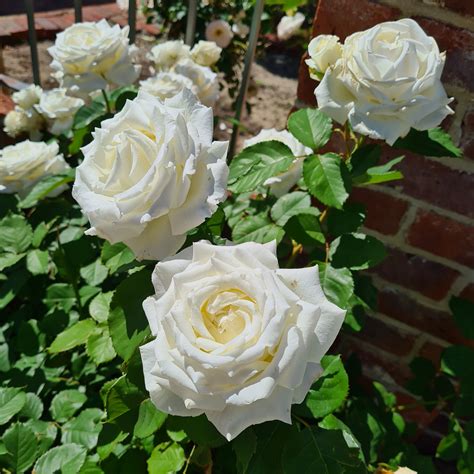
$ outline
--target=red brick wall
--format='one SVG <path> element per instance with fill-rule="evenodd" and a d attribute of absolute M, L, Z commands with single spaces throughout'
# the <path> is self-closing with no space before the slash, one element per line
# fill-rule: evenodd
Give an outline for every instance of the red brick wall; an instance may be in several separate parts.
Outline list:
<path fill-rule="evenodd" d="M 409 374 L 408 364 L 416 355 L 423 355 L 437 361 L 442 348 L 451 343 L 465 342 L 453 324 L 448 305 L 450 295 L 461 295 L 474 301 L 474 25 L 474 0 L 320 0 L 313 26 L 313 36 L 320 34 L 336 34 L 343 40 L 350 33 L 368 28 L 382 21 L 410 17 L 418 21 L 427 33 L 435 37 L 441 50 L 447 50 L 447 60 L 443 78 L 448 93 L 456 99 L 454 103 L 456 114 L 443 124 L 464 152 L 464 159 L 422 157 L 407 153 L 401 166 L 405 179 L 391 184 L 355 189 L 355 199 L 365 204 L 368 211 L 366 230 L 386 243 L 389 253 L 388 258 L 372 272 L 375 283 L 379 290 L 379 308 L 377 313 L 370 316 L 360 334 L 348 337 L 341 341 L 341 351 L 355 350 L 363 361 L 366 374 L 391 385 L 402 385 Z M 314 89 L 317 83 L 309 78 L 306 65 L 302 62 L 300 70 L 297 106 L 315 105 Z M 386 156 L 394 152 L 386 149 Z"/>

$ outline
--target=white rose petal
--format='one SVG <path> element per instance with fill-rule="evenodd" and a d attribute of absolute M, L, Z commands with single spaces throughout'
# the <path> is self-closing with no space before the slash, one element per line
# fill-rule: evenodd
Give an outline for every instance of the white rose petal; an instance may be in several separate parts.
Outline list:
<path fill-rule="evenodd" d="M 128 26 L 121 29 L 118 25 L 110 26 L 106 20 L 102 20 L 96 23 L 90 22 L 76 23 L 57 35 L 55 43 L 48 51 L 53 58 L 51 66 L 56 72 L 55 77 L 61 80 L 61 86 L 84 93 L 92 92 L 98 89 L 104 89 L 107 85 L 122 86 L 129 85 L 137 79 L 141 67 L 132 64 L 132 53 L 128 38 Z"/>
<path fill-rule="evenodd" d="M 394 470 L 394 474 L 417 474 L 417 472 L 407 467 L 399 467 L 395 472 Z"/>
<path fill-rule="evenodd" d="M 295 34 L 300 28 L 304 22 L 305 16 L 301 12 L 297 12 L 292 16 L 286 16 L 282 17 L 282 18 L 277 26 L 277 35 L 280 40 L 287 40 Z"/>
<path fill-rule="evenodd" d="M 445 53 L 440 53 L 435 40 L 427 35 L 415 21 L 410 19 L 403 19 L 398 21 L 382 23 L 368 30 L 351 35 L 345 40 L 342 57 L 332 67 L 328 68 L 315 93 L 320 109 L 336 121 L 343 124 L 347 119 L 355 131 L 375 139 L 382 139 L 391 145 L 400 137 L 407 135 L 411 128 L 422 131 L 435 127 L 448 115 L 454 113 L 448 104 L 452 101 L 446 94 L 440 79 L 445 64 Z"/>
<path fill-rule="evenodd" d="M 44 177 L 64 172 L 70 169 L 69 165 L 65 161 L 62 155 L 58 154 L 59 148 L 56 142 L 48 144 L 44 142 L 33 142 L 26 140 L 14 145 L 8 146 L 0 150 L 0 193 L 19 193 L 21 197 L 26 195 L 36 183 Z M 59 187 L 50 195 L 54 196 L 63 191 L 64 187 Z"/>
<path fill-rule="evenodd" d="M 203 106 L 189 90 L 185 89 L 177 95 L 163 102 L 141 90 L 134 101 L 127 101 L 123 109 L 111 119 L 102 122 L 101 128 L 95 130 L 93 142 L 83 148 L 84 160 L 76 171 L 73 195 L 90 221 L 92 233 L 115 243 L 120 241 L 126 243 L 139 259 L 162 259 L 177 252 L 185 241 L 187 232 L 200 224 L 214 213 L 219 202 L 225 199 L 228 170 L 226 159 L 228 142 L 212 142 L 213 122 L 212 109 Z"/>
<path fill-rule="evenodd" d="M 34 108 L 48 121 L 48 129 L 53 135 L 58 135 L 70 129 L 72 126 L 75 113 L 84 105 L 84 101 L 79 98 L 71 97 L 66 94 L 66 89 L 57 88 L 43 93 L 38 104 Z"/>
<path fill-rule="evenodd" d="M 4 119 L 4 130 L 6 134 L 13 138 L 29 130 L 29 119 L 27 115 L 22 108 L 18 108 L 7 113 Z"/>
<path fill-rule="evenodd" d="M 339 42 L 339 37 L 332 35 L 320 35 L 312 39 L 308 46 L 308 53 L 310 58 L 305 61 L 310 70 L 310 74 L 313 79 L 321 80 L 327 69 L 335 64 L 342 54 L 342 46 Z"/>
<path fill-rule="evenodd" d="M 197 88 L 191 79 L 180 74 L 172 72 L 161 72 L 156 75 L 140 82 L 140 89 L 162 100 L 173 97 L 186 88 L 190 90 L 195 94 L 197 93 Z"/>
<path fill-rule="evenodd" d="M 241 22 L 237 22 L 232 25 L 232 31 L 237 35 L 243 38 L 245 38 L 249 33 L 250 29 L 245 23 Z"/>
<path fill-rule="evenodd" d="M 190 47 L 181 40 L 175 40 L 171 41 L 167 41 L 157 45 L 152 48 L 149 55 L 149 59 L 154 63 L 155 67 L 159 70 L 169 70 L 179 61 L 190 57 Z"/>
<path fill-rule="evenodd" d="M 42 92 L 42 87 L 35 85 L 31 85 L 19 91 L 12 94 L 12 98 L 15 103 L 20 107 L 25 110 L 29 109 L 39 102 Z"/>
<path fill-rule="evenodd" d="M 278 131 L 274 129 L 262 129 L 258 135 L 244 141 L 244 148 L 254 145 L 261 142 L 276 140 L 288 146 L 296 158 L 290 167 L 287 171 L 275 177 L 270 178 L 263 184 L 270 186 L 271 191 L 275 196 L 279 197 L 287 193 L 297 182 L 301 177 L 304 158 L 303 157 L 311 154 L 312 150 L 301 143 L 290 133 L 286 130 Z"/>
<path fill-rule="evenodd" d="M 194 83 L 194 90 L 201 103 L 209 107 L 213 107 L 219 98 L 219 84 L 218 75 L 212 71 L 209 67 L 199 65 L 189 59 L 180 61 L 175 67 L 174 71 L 179 74 L 188 78 Z"/>
<path fill-rule="evenodd" d="M 157 264 L 153 274 L 155 294 L 142 303 L 155 340 L 141 347 L 145 384 L 152 401 L 159 410 L 178 416 L 195 416 L 204 414 L 228 440 L 233 439 L 248 426 L 276 419 L 291 424 L 291 404 L 302 402 L 310 387 L 322 372 L 320 361 L 332 344 L 342 324 L 345 312 L 327 300 L 320 286 L 317 267 L 298 269 L 279 269 L 276 254 L 276 243 L 262 244 L 251 242 L 233 246 L 216 246 L 202 240 L 175 256 Z"/>
<path fill-rule="evenodd" d="M 191 49 L 191 56 L 194 61 L 198 64 L 202 66 L 212 66 L 219 60 L 222 50 L 215 42 L 211 41 L 205 41 L 201 40 Z"/>
<path fill-rule="evenodd" d="M 208 41 L 214 42 L 221 48 L 227 48 L 232 40 L 233 36 L 232 30 L 230 26 L 226 21 L 222 20 L 215 20 L 207 25 L 205 32 L 205 36 Z"/>

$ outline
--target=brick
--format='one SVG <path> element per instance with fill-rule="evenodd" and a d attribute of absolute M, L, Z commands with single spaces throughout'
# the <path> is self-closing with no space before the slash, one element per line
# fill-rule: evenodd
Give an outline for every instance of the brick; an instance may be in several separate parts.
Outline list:
<path fill-rule="evenodd" d="M 433 342 L 427 341 L 421 348 L 419 352 L 419 356 L 429 359 L 433 363 L 436 368 L 439 368 L 441 355 L 444 349 L 444 347 L 440 345 Z"/>
<path fill-rule="evenodd" d="M 445 69 L 442 78 L 443 80 L 460 86 L 474 92 L 474 70 L 472 57 L 474 53 L 474 33 L 465 29 L 454 27 L 432 19 L 417 17 L 413 17 L 427 33 L 435 38 L 441 51 L 446 51 L 447 55 Z"/>
<path fill-rule="evenodd" d="M 449 9 L 461 14 L 466 15 L 474 16 L 474 2 L 471 0 L 444 0 L 444 6 Z"/>
<path fill-rule="evenodd" d="M 374 317 L 368 316 L 365 321 L 362 331 L 358 335 L 362 340 L 382 349 L 392 354 L 399 356 L 404 356 L 410 353 L 414 345 L 416 338 L 413 334 L 409 334 L 396 327 L 381 321 Z"/>
<path fill-rule="evenodd" d="M 403 252 L 390 247 L 388 257 L 374 269 L 375 273 L 389 282 L 395 283 L 406 288 L 416 291 L 434 300 L 438 301 L 444 298 L 448 293 L 453 283 L 460 273 L 443 265 L 412 254 Z"/>
<path fill-rule="evenodd" d="M 308 67 L 305 62 L 309 55 L 305 54 L 302 58 L 299 69 L 299 78 L 297 88 L 297 98 L 301 101 L 310 106 L 316 107 L 316 100 L 315 96 L 314 91 L 318 84 L 318 82 L 310 78 L 309 74 Z"/>
<path fill-rule="evenodd" d="M 392 288 L 388 287 L 379 290 L 378 295 L 378 306 L 379 312 L 413 327 L 451 343 L 463 343 L 465 342 L 461 335 L 455 326 L 452 316 L 446 311 L 433 309 L 421 304 L 402 292 Z"/>
<path fill-rule="evenodd" d="M 438 411 L 427 411 L 420 403 L 417 399 L 406 393 L 395 391 L 397 398 L 397 402 L 399 409 L 405 420 L 416 424 L 418 429 L 417 430 L 418 434 L 423 432 L 433 421 L 438 415 Z"/>
<path fill-rule="evenodd" d="M 400 226 L 400 223 L 408 208 L 408 203 L 402 199 L 393 197 L 385 193 L 364 187 L 354 187 L 351 196 L 351 200 L 365 205 L 367 210 L 367 214 L 365 226 L 386 235 L 393 235 L 397 233 Z"/>
<path fill-rule="evenodd" d="M 416 218 L 409 230 L 407 240 L 410 245 L 427 251 L 435 255 L 449 259 L 470 267 L 474 267 L 474 226 L 465 224 L 440 215 L 436 213 L 427 211 L 418 211 Z M 472 202 L 466 194 L 464 200 Z"/>
<path fill-rule="evenodd" d="M 465 115 L 462 122 L 461 127 L 461 134 L 460 146 L 463 152 L 463 156 L 472 160 L 474 160 L 474 107 L 468 110 Z"/>
<path fill-rule="evenodd" d="M 403 173 L 404 178 L 393 182 L 386 185 L 415 198 L 435 205 L 462 215 L 474 218 L 474 207 L 472 203 L 474 196 L 474 174 L 451 168 L 434 159 L 428 159 L 422 156 L 399 150 L 384 148 L 384 160 L 404 154 L 406 158 L 395 167 Z"/>
<path fill-rule="evenodd" d="M 474 303 L 474 283 L 469 283 L 471 284 L 466 285 L 459 295 L 460 297 L 468 300 Z"/>
<path fill-rule="evenodd" d="M 4 93 L 0 91 L 0 117 L 1 117 L 5 116 L 8 112 L 14 109 L 14 103 L 10 96 L 10 95 Z"/>

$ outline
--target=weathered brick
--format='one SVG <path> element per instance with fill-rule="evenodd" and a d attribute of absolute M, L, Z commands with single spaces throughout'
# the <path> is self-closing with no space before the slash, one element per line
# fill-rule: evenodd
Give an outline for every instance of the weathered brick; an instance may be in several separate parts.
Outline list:
<path fill-rule="evenodd" d="M 457 343 L 464 343 L 465 341 L 455 326 L 452 316 L 446 311 L 433 309 L 421 304 L 402 292 L 392 288 L 388 287 L 378 290 L 378 310 L 383 314 L 400 321 L 410 326 L 437 337 L 448 342 Z"/>
<path fill-rule="evenodd" d="M 472 59 L 474 52 L 474 33 L 465 29 L 459 28 L 428 18 L 415 17 L 414 18 L 427 33 L 435 38 L 441 50 L 447 52 L 445 68 L 442 79 L 445 81 L 464 87 L 469 90 L 474 91 L 474 69 L 472 65 Z"/>
<path fill-rule="evenodd" d="M 444 349 L 444 347 L 440 345 L 430 341 L 424 343 L 419 352 L 419 356 L 425 358 L 429 359 L 434 365 L 437 369 L 440 365 L 440 361 L 441 355 Z"/>
<path fill-rule="evenodd" d="M 472 160 L 474 160 L 474 106 L 466 112 L 461 125 L 461 131 L 462 133 L 460 142 L 460 146 L 463 152 L 463 156 Z"/>
<path fill-rule="evenodd" d="M 462 298 L 466 299 L 473 302 L 474 304 L 474 283 L 469 283 L 471 284 L 466 285 L 462 291 L 459 296 Z"/>
<path fill-rule="evenodd" d="M 457 271 L 435 262 L 431 261 L 419 256 L 403 252 L 393 248 L 389 248 L 389 253 L 387 258 L 380 264 L 375 267 L 374 272 L 384 279 L 388 281 L 418 292 L 434 300 L 441 300 L 446 296 L 456 278 L 460 275 Z"/>
<path fill-rule="evenodd" d="M 11 98 L 11 96 L 0 91 L 0 117 L 2 117 L 6 115 L 9 111 L 13 110 L 14 106 L 14 102 Z"/>
<path fill-rule="evenodd" d="M 474 2 L 471 0 L 444 0 L 443 2 L 445 7 L 450 9 L 461 14 L 466 15 L 474 16 Z"/>
<path fill-rule="evenodd" d="M 359 202 L 365 205 L 367 210 L 367 215 L 365 224 L 368 228 L 373 229 L 385 235 L 393 235 L 397 233 L 400 226 L 400 223 L 408 208 L 408 203 L 402 199 L 393 197 L 385 193 L 364 187 L 357 187 L 352 190 L 351 197 L 351 201 Z"/>
<path fill-rule="evenodd" d="M 407 238 L 408 243 L 413 246 L 427 251 L 435 255 L 449 259 L 470 267 L 474 267 L 474 226 L 465 224 L 433 212 L 419 210 L 417 214 L 416 218 L 409 230 Z M 472 202 L 465 193 L 464 200 Z"/>

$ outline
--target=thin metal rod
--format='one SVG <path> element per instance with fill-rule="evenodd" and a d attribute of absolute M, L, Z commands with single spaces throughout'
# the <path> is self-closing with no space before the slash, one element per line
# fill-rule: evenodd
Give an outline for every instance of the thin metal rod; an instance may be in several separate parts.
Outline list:
<path fill-rule="evenodd" d="M 230 161 L 234 154 L 237 139 L 239 132 L 239 123 L 241 118 L 242 110 L 244 104 L 250 78 L 251 70 L 255 54 L 257 44 L 264 4 L 264 0 L 256 0 L 254 13 L 253 14 L 248 45 L 244 60 L 244 67 L 238 96 L 236 100 L 235 111 L 235 121 L 232 132 L 227 159 Z"/>
<path fill-rule="evenodd" d="M 28 27 L 28 35 L 30 47 L 33 75 L 34 83 L 40 86 L 40 75 L 36 34 L 34 16 L 33 0 L 25 0 L 25 4 L 27 17 Z"/>
<path fill-rule="evenodd" d="M 195 32 L 196 27 L 197 9 L 197 0 L 189 0 L 188 4 L 187 23 L 186 28 L 185 43 L 190 46 L 192 46 L 194 42 Z"/>
<path fill-rule="evenodd" d="M 74 0 L 74 4 L 75 20 L 76 23 L 82 22 L 83 18 L 82 15 L 82 0 Z"/>
<path fill-rule="evenodd" d="M 136 0 L 129 0 L 128 18 L 129 28 L 129 37 L 130 43 L 134 43 L 135 42 L 136 34 L 136 11 L 137 7 L 136 4 Z"/>

